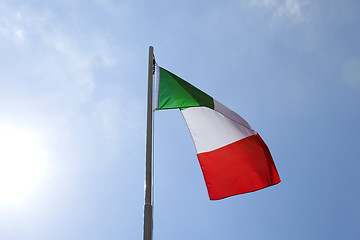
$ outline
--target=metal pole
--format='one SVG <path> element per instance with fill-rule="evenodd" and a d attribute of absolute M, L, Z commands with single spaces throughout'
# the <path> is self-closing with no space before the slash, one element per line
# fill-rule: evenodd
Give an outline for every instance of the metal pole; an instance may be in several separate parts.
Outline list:
<path fill-rule="evenodd" d="M 143 240 L 152 240 L 153 223 L 152 198 L 152 122 L 153 118 L 152 116 L 153 106 L 152 102 L 153 96 L 153 67 L 154 61 L 153 52 L 153 48 L 151 45 L 149 48 L 149 55 L 148 78 L 148 84 L 147 107 L 147 124 L 146 147 L 146 168 L 145 193 L 144 218 L 144 231 Z"/>

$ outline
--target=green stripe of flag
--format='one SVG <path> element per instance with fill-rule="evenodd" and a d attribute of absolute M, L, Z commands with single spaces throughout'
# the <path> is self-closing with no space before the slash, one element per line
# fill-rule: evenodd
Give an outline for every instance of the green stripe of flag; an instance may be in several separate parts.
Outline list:
<path fill-rule="evenodd" d="M 181 109 L 190 107 L 205 106 L 214 109 L 214 103 L 213 98 L 208 95 L 202 91 L 198 89 L 179 77 L 163 68 L 159 67 L 160 71 L 160 75 L 159 96 L 158 102 L 159 104 L 158 109 L 166 109 L 181 108 Z"/>

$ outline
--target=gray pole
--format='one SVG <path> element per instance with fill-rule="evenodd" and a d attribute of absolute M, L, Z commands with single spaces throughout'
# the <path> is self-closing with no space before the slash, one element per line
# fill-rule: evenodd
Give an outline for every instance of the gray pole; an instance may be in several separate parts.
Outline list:
<path fill-rule="evenodd" d="M 148 78 L 148 84 L 147 107 L 147 124 L 146 147 L 146 168 L 145 193 L 144 218 L 144 231 L 143 240 L 152 240 L 153 223 L 152 198 L 152 121 L 153 119 L 152 115 L 153 107 L 152 101 L 153 97 L 153 66 L 154 65 L 153 48 L 151 45 L 149 48 L 149 55 Z"/>

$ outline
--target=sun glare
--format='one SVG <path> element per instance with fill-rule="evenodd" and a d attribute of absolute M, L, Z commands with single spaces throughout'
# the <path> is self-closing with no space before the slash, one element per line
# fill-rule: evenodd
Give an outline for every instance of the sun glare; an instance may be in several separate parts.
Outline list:
<path fill-rule="evenodd" d="M 6 205 L 26 200 L 26 197 L 31 194 L 45 173 L 46 161 L 47 152 L 41 147 L 36 135 L 30 133 L 16 128 L 0 127 L 0 205 Z"/>

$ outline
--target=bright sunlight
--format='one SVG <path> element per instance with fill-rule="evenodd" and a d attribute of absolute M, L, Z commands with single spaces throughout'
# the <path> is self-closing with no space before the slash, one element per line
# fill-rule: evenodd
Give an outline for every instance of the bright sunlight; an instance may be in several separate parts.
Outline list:
<path fill-rule="evenodd" d="M 35 135 L 29 132 L 17 128 L 1 127 L 0 125 L 0 205 L 7 205 L 20 202 L 25 201 L 27 196 L 31 194 L 45 173 L 47 152 L 41 147 L 39 141 Z"/>

